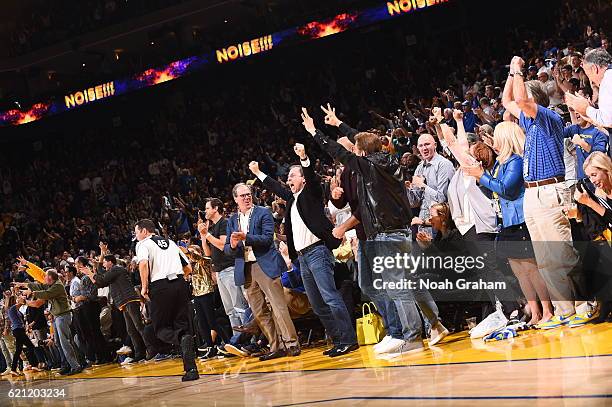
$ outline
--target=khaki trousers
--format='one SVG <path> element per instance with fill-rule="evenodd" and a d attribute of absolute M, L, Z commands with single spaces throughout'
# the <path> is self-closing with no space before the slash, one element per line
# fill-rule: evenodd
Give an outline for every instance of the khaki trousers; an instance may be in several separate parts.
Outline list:
<path fill-rule="evenodd" d="M 524 211 L 525 221 L 531 237 L 539 271 L 547 286 L 555 311 L 555 315 L 569 315 L 575 313 L 575 307 L 581 303 L 574 303 L 576 288 L 571 276 L 578 263 L 578 254 L 573 247 L 569 220 L 563 211 L 563 199 L 568 196 L 568 189 L 563 182 L 538 187 L 526 188 L 524 199 Z"/>
<path fill-rule="evenodd" d="M 245 266 L 246 281 L 245 286 L 247 294 L 247 299 L 253 313 L 254 317 L 260 328 L 268 340 L 272 352 L 282 349 L 286 349 L 292 346 L 300 346 L 295 328 L 290 316 L 283 289 L 280 278 L 272 279 L 265 274 L 261 269 L 259 265 L 255 262 Z M 267 303 L 269 301 L 270 308 Z"/>

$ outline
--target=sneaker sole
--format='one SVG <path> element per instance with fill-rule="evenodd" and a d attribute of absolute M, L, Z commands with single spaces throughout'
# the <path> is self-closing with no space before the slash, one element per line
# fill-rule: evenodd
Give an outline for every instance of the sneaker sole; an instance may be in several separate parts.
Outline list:
<path fill-rule="evenodd" d="M 569 327 L 572 328 L 583 326 L 587 324 L 593 320 L 587 320 L 589 321 L 579 322 L 581 323 L 568 324 Z"/>
<path fill-rule="evenodd" d="M 240 350 L 236 348 L 231 347 L 228 349 L 226 349 L 226 352 L 232 355 L 247 358 L 245 357 L 251 356 L 245 352 Z"/>
<path fill-rule="evenodd" d="M 430 345 L 428 346 L 433 346 L 440 342 L 441 341 L 447 336 L 449 335 L 449 332 L 446 328 L 443 332 L 436 337 L 432 339 L 430 339 L 428 343 Z"/>
<path fill-rule="evenodd" d="M 558 324 L 558 325 L 542 327 L 537 327 L 537 329 L 543 330 L 554 329 L 568 325 L 569 324 Z"/>

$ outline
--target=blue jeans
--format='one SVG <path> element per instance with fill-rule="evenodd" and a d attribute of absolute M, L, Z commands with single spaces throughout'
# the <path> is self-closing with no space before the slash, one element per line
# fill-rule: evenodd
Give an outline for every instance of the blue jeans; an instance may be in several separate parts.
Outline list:
<path fill-rule="evenodd" d="M 378 311 L 382 317 L 387 335 L 397 339 L 403 338 L 402 331 L 402 326 L 395 304 L 384 290 L 378 290 L 373 287 L 373 275 L 371 265 L 366 262 L 363 255 L 364 245 L 362 241 L 358 242 L 358 284 L 361 290 L 376 306 Z"/>
<path fill-rule="evenodd" d="M 70 327 L 72 320 L 72 314 L 69 312 L 54 318 L 53 325 L 56 339 L 59 342 L 60 348 L 66 361 L 72 369 L 76 370 L 80 368 L 78 358 L 71 339 L 71 332 Z"/>
<path fill-rule="evenodd" d="M 324 244 L 314 247 L 304 254 L 299 256 L 300 268 L 303 283 L 310 303 L 314 312 L 318 316 L 327 332 L 335 345 L 351 345 L 357 343 L 356 334 L 348 311 L 340 293 L 336 287 L 334 277 L 334 259 L 330 250 Z"/>
<path fill-rule="evenodd" d="M 235 345 L 246 343 L 251 339 L 252 335 L 240 332 L 236 332 L 230 339 L 230 344 Z M 254 317 L 250 307 L 247 307 L 244 313 L 243 325 L 245 325 L 252 321 Z"/>
<path fill-rule="evenodd" d="M 243 325 L 249 322 L 245 316 L 246 311 L 249 307 L 247 302 L 243 295 L 241 287 L 236 286 L 234 278 L 234 266 L 230 266 L 219 272 L 217 276 L 217 280 L 220 294 L 225 311 L 229 318 L 232 327 Z M 235 335 L 240 333 L 234 330 Z"/>
<path fill-rule="evenodd" d="M 395 304 L 402 326 L 402 335 L 404 340 L 414 342 L 422 340 L 422 326 L 419 309 L 428 323 L 432 326 L 438 321 L 438 309 L 429 292 L 418 288 L 412 290 L 406 289 L 386 288 L 385 291 Z M 363 263 L 369 274 L 375 279 L 380 279 L 383 283 L 398 282 L 404 279 L 410 280 L 412 276 L 408 271 L 395 265 L 386 268 L 380 273 L 374 273 L 373 267 L 376 257 L 394 257 L 398 254 L 411 253 L 411 238 L 410 233 L 407 229 L 405 232 L 389 233 L 380 233 L 372 240 L 366 242 L 365 247 L 362 251 Z"/>

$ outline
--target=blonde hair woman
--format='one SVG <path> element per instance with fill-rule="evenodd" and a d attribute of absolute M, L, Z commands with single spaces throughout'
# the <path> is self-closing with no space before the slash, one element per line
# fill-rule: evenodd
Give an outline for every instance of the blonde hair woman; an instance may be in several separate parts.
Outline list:
<path fill-rule="evenodd" d="M 609 253 L 612 240 L 612 161 L 609 156 L 601 152 L 594 152 L 589 155 L 585 161 L 583 167 L 585 174 L 596 188 L 594 195 L 586 191 L 583 186 L 582 191 L 577 188 L 574 197 L 577 202 L 591 209 L 579 211 L 587 217 L 583 219 L 585 228 L 594 242 L 589 248 L 594 250 L 585 255 L 585 265 L 591 293 L 601 302 L 600 314 L 593 322 L 604 322 L 612 309 L 612 305 L 609 294 L 612 290 L 609 276 L 610 264 L 610 256 L 602 253 Z"/>
<path fill-rule="evenodd" d="M 480 166 L 463 167 L 464 172 L 476 178 L 482 186 L 492 191 L 494 203 L 498 216 L 502 218 L 502 228 L 497 238 L 497 247 L 498 257 L 507 258 L 511 268 L 518 280 L 522 291 L 528 302 L 531 313 L 530 325 L 540 324 L 549 321 L 554 313 L 547 287 L 538 270 L 523 211 L 524 186 L 523 171 L 523 148 L 525 141 L 525 135 L 523 131 L 515 122 L 502 122 L 495 127 L 492 147 L 497 152 L 498 156 L 492 172 L 487 174 Z M 542 306 L 542 309 L 538 303 L 538 296 Z"/>

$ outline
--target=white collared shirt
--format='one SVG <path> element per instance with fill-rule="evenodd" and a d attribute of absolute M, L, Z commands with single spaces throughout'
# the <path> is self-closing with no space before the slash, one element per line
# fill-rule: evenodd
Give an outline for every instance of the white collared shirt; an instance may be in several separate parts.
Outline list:
<path fill-rule="evenodd" d="M 606 127 L 612 127 L 612 68 L 608 68 L 604 74 L 604 76 L 599 88 L 599 97 L 598 101 L 599 109 L 589 106 L 586 112 L 588 117 L 593 120 L 596 124 L 600 124 Z"/>
<path fill-rule="evenodd" d="M 303 189 L 294 195 L 294 201 L 290 209 L 291 224 L 293 241 L 295 250 L 299 251 L 321 240 L 314 235 L 306 225 L 299 213 L 297 206 L 297 200 Z"/>
<path fill-rule="evenodd" d="M 313 234 L 302 219 L 297 208 L 297 201 L 299 196 L 303 189 L 294 195 L 293 193 L 294 199 L 290 212 L 290 216 L 292 228 L 292 236 L 295 250 L 299 251 L 321 240 Z M 302 160 L 301 163 L 302 167 L 310 167 L 310 162 L 308 157 L 306 160 Z M 261 171 L 257 176 L 262 182 L 268 176 Z"/>
<path fill-rule="evenodd" d="M 249 225 L 251 216 L 253 211 L 253 206 L 245 213 L 239 212 L 239 223 L 241 232 L 249 233 Z M 254 254 L 253 250 L 251 246 L 246 246 L 246 241 L 244 241 L 245 245 L 244 246 L 244 259 L 248 262 L 253 262 L 257 260 Z"/>

